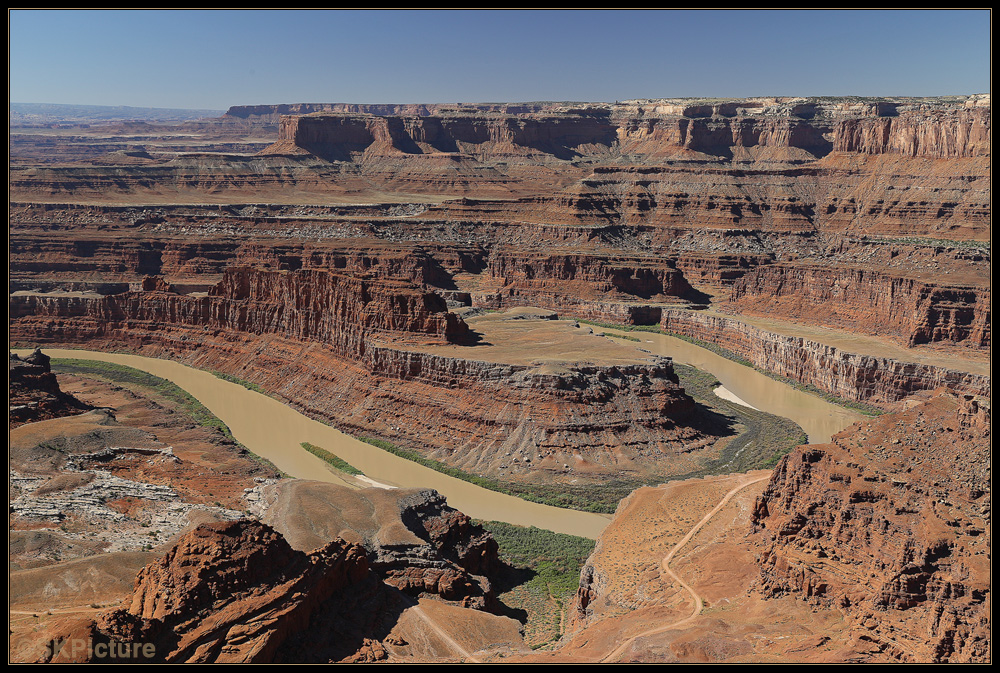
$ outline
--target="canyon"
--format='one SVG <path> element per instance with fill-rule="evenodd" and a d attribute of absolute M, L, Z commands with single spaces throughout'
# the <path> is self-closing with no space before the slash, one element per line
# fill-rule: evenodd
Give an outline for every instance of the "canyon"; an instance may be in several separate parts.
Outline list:
<path fill-rule="evenodd" d="M 233 107 L 220 118 L 157 124 L 124 121 L 104 126 L 12 126 L 9 186 L 9 328 L 12 347 L 83 348 L 171 359 L 243 381 L 317 420 L 526 496 L 585 498 L 615 483 L 630 489 L 670 482 L 674 491 L 715 493 L 746 421 L 704 401 L 670 356 L 654 354 L 641 338 L 648 330 L 688 339 L 792 384 L 881 415 L 822 444 L 767 446 L 754 468 L 775 467 L 774 476 L 747 490 L 731 523 L 747 534 L 715 535 L 761 569 L 751 593 L 763 604 L 800 596 L 825 615 L 844 614 L 836 654 L 828 646 L 781 651 L 782 656 L 905 661 L 981 661 L 988 656 L 988 569 L 980 564 L 989 516 L 975 509 L 988 489 L 991 316 L 990 249 L 990 98 L 981 94 L 932 98 L 835 98 L 671 99 L 592 103 L 354 105 L 306 104 Z M 304 596 L 271 617 L 300 625 L 322 617 L 315 606 L 341 591 L 350 604 L 387 602 L 384 592 L 421 588 L 463 610 L 496 608 L 485 570 L 442 558 L 433 572 L 381 561 L 369 535 L 314 537 L 300 547 L 285 522 L 262 515 L 257 527 L 220 521 L 191 531 L 220 549 L 249 534 L 300 570 L 296 577 L 261 577 L 235 591 L 232 606 L 271 601 L 282 592 Z M 231 653 L 235 660 L 296 660 L 306 648 L 281 628 L 247 634 L 253 653 L 199 632 L 152 633 L 153 609 L 106 613 L 87 633 L 110 642 L 146 634 L 179 661 Z M 637 609 L 632 598 L 588 616 L 609 591 L 597 578 L 602 541 L 586 572 L 576 621 L 539 659 L 588 660 L 587 629 L 618 628 Z M 35 355 L 11 363 L 12 423 L 36 414 L 93 413 L 57 395 Z M 908 470 L 903 490 L 880 486 L 857 502 L 836 489 L 869 476 L 843 476 L 865 464 L 880 484 L 947 445 L 942 464 L 976 465 L 949 477 Z M 318 644 L 309 661 L 407 657 L 397 645 L 354 632 L 351 651 Z M 849 520 L 833 524 L 840 501 L 879 504 L 881 541 L 865 540 Z M 950 503 L 950 518 L 929 536 L 902 521 L 920 496 Z M 950 620 L 925 648 L 898 634 L 928 620 L 926 609 Z M 682 660 L 694 650 L 661 643 L 629 650 L 634 661 Z M 847 567 L 861 585 L 906 576 L 863 596 L 839 584 Z M 346 583 L 287 589 L 345 564 Z M 13 401 L 21 375 L 39 377 L 40 393 Z M 916 454 L 890 455 L 871 423 Z M 649 600 L 653 615 L 677 610 L 669 596 Z M 914 413 L 947 429 L 932 435 L 913 425 Z M 198 598 L 178 624 L 213 607 Z M 174 551 L 197 544 L 176 530 Z M 357 495 L 329 492 L 321 498 L 349 503 Z M 863 625 L 872 633 L 864 646 L 851 638 Z M 772 656 L 739 644 L 739 656 Z M 948 432 L 958 433 L 960 444 L 941 443 Z"/>

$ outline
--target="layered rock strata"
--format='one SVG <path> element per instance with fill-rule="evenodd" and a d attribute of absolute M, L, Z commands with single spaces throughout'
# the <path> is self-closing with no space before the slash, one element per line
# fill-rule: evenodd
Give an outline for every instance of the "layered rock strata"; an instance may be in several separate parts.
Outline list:
<path fill-rule="evenodd" d="M 499 606 L 489 578 L 496 578 L 501 568 L 497 543 L 484 529 L 472 523 L 468 516 L 447 506 L 443 497 L 432 491 L 421 491 L 398 496 L 399 520 L 417 539 L 409 540 L 379 535 L 379 541 L 372 543 L 371 567 L 390 585 L 410 594 L 431 593 L 447 600 L 460 602 L 463 607 L 496 610 Z"/>
<path fill-rule="evenodd" d="M 498 309 L 516 306 L 543 306 L 583 318 L 629 324 L 654 324 L 659 321 L 660 307 L 656 304 L 667 301 L 677 302 L 692 291 L 682 272 L 672 265 L 675 261 L 644 258 L 638 255 L 612 255 L 551 251 L 547 253 L 495 249 L 491 252 L 486 269 L 477 277 L 476 290 L 470 295 L 474 305 Z"/>
<path fill-rule="evenodd" d="M 86 319 L 95 323 L 95 329 L 111 331 L 128 323 L 155 325 L 198 327 L 249 334 L 276 334 L 309 342 L 322 343 L 339 356 L 358 358 L 364 357 L 366 337 L 378 335 L 402 342 L 437 343 L 461 340 L 469 330 L 460 318 L 447 311 L 444 299 L 401 282 L 382 281 L 375 283 L 358 278 L 321 271 L 283 272 L 266 272 L 234 268 L 205 296 L 182 295 L 159 290 L 155 281 L 148 283 L 153 289 L 105 296 L 48 296 L 41 294 L 26 294 L 13 297 L 10 317 L 43 316 Z"/>
<path fill-rule="evenodd" d="M 624 155 L 642 155 L 655 148 L 668 154 L 697 153 L 739 159 L 739 149 L 747 153 L 773 148 L 785 151 L 771 157 L 787 160 L 815 159 L 831 152 L 920 156 L 935 158 L 971 157 L 989 154 L 990 121 L 987 107 L 944 106 L 937 102 L 911 104 L 888 102 L 854 106 L 805 101 L 753 99 L 713 105 L 632 105 L 567 107 L 542 112 L 482 110 L 439 109 L 431 116 L 381 109 L 360 116 L 332 108 L 328 111 L 292 110 L 282 118 L 278 142 L 305 148 L 354 146 L 361 151 L 375 144 L 398 152 L 419 153 L 466 151 L 473 145 L 485 152 L 516 146 L 558 155 L 564 153 L 579 154 L 579 147 L 591 151 L 617 143 Z"/>
<path fill-rule="evenodd" d="M 946 285 L 939 282 L 894 276 L 867 269 L 802 263 L 796 264 L 774 264 L 759 268 L 735 281 L 726 309 L 743 313 L 801 318 L 820 315 L 827 324 L 885 336 L 893 334 L 908 346 L 938 342 L 965 344 L 972 348 L 989 348 L 991 341 L 991 292 L 989 287 Z"/>
<path fill-rule="evenodd" d="M 613 105 L 448 106 L 353 109 L 344 106 L 288 107 L 278 142 L 259 157 L 206 154 L 157 159 L 144 167 L 54 166 L 12 172 L 12 277 L 25 296 L 48 290 L 44 298 L 14 298 L 13 309 L 50 314 L 45 328 L 23 316 L 16 324 L 46 340 L 56 333 L 99 336 L 98 322 L 113 321 L 112 341 L 233 366 L 245 378 L 266 379 L 266 368 L 300 358 L 306 339 L 332 345 L 338 357 L 358 358 L 364 339 L 336 335 L 320 316 L 272 279 L 260 302 L 247 295 L 254 317 L 225 314 L 228 298 L 146 293 L 143 299 L 60 298 L 58 289 L 120 293 L 122 283 L 138 290 L 146 276 L 162 276 L 175 292 L 207 292 L 233 267 L 245 265 L 327 277 L 330 271 L 417 283 L 458 303 L 497 307 L 538 304 L 597 320 L 647 323 L 664 320 L 670 304 L 726 302 L 723 308 L 824 324 L 832 308 L 849 329 L 980 355 L 990 342 L 989 282 L 989 96 L 924 99 L 856 99 L 635 100 Z M 367 390 L 373 368 L 418 372 L 405 378 L 406 385 L 453 385 L 511 401 L 517 412 L 497 426 L 544 449 L 531 455 L 571 465 L 584 446 L 582 425 L 606 426 L 611 413 L 585 416 L 576 428 L 542 433 L 524 401 L 532 386 L 564 404 L 577 383 L 535 386 L 521 369 L 504 370 L 371 346 L 356 381 Z M 881 404 L 946 381 L 979 392 L 983 385 L 904 363 L 846 363 L 831 370 L 808 370 L 834 361 L 793 348 L 747 345 L 742 349 L 727 345 L 757 364 L 846 396 Z M 475 467 L 484 456 L 464 451 L 495 421 L 460 419 L 439 411 L 460 428 L 457 437 L 467 468 Z M 349 428 L 371 421 L 385 437 L 403 438 L 371 407 L 339 413 Z M 113 193 L 163 206 L 42 204 L 30 201 L 107 199 Z M 650 446 L 651 434 L 612 423 L 615 435 L 631 447 Z M 511 376 L 519 381 L 498 397 L 494 384 L 465 383 L 489 369 L 488 380 Z M 418 423 L 422 443 L 454 444 L 443 430 Z M 310 372 L 281 386 L 298 395 L 324 379 Z M 131 334 L 103 302 L 140 312 Z M 228 121 L 271 118 L 279 110 L 234 110 Z M 281 342 L 282 359 L 258 351 L 261 338 Z M 310 393 L 296 403 L 326 418 L 322 403 Z M 160 313 L 189 332 L 154 329 Z M 592 378 L 618 380 L 607 371 L 579 371 L 570 377 Z M 247 328 L 249 336 L 224 343 L 224 331 Z M 291 302 L 292 311 L 262 307 L 269 302 Z M 394 338 L 410 339 L 394 326 L 379 326 Z M 242 361 L 233 351 L 235 343 L 254 352 Z M 393 409 L 410 405 L 381 391 Z M 223 205 L 178 205 L 177 194 L 190 201 Z M 210 324 L 219 333 L 198 332 L 195 324 Z M 842 267 L 850 270 L 846 278 L 830 279 Z M 402 417 L 419 420 L 415 406 Z M 61 311 L 79 318 L 54 320 Z"/>
<path fill-rule="evenodd" d="M 918 391 L 930 391 L 943 387 L 970 394 L 989 396 L 991 390 L 990 377 L 927 364 L 903 362 L 889 358 L 847 352 L 832 346 L 800 337 L 788 336 L 768 331 L 733 318 L 684 310 L 665 310 L 661 324 L 664 330 L 715 344 L 743 358 L 757 367 L 845 398 L 886 408 Z"/>
<path fill-rule="evenodd" d="M 284 534 L 266 523 L 248 519 L 200 525 L 184 535 L 161 556 L 138 572 L 131 595 L 118 607 L 77 625 L 66 646 L 49 648 L 53 661 L 176 662 L 355 662 L 383 660 L 406 642 L 398 633 L 400 614 L 414 604 L 410 596 L 433 594 L 464 608 L 498 607 L 488 579 L 502 569 L 495 540 L 465 515 L 449 507 L 435 491 L 365 489 L 358 491 L 320 482 L 286 480 L 264 486 L 279 492 L 267 515 L 277 506 L 283 513 L 273 518 Z M 121 654 L 121 643 L 140 644 L 146 648 Z M 89 640 L 89 648 L 72 648 L 73 638 Z M 498 618 L 463 615 L 471 624 Z"/>
<path fill-rule="evenodd" d="M 760 571 L 756 590 L 765 596 L 792 595 L 825 606 L 837 607 L 861 640 L 871 643 L 892 660 L 911 662 L 988 662 L 990 654 L 990 563 L 989 559 L 990 407 L 985 399 L 945 393 L 922 405 L 857 425 L 835 436 L 830 444 L 801 447 L 782 459 L 754 509 L 752 542 L 757 546 Z"/>
<path fill-rule="evenodd" d="M 291 273 L 232 270 L 207 296 L 195 297 L 157 291 L 133 292 L 103 297 L 18 294 L 11 298 L 12 337 L 27 342 L 70 343 L 176 357 L 194 365 L 231 373 L 275 393 L 312 416 L 334 421 L 339 427 L 384 437 L 429 452 L 439 459 L 475 472 L 499 474 L 516 453 L 524 467 L 560 475 L 583 465 L 599 473 L 648 472 L 665 458 L 706 448 L 713 439 L 684 424 L 695 405 L 679 385 L 668 358 L 627 365 L 501 364 L 413 350 L 414 346 L 461 340 L 468 332 L 465 323 L 447 311 L 440 296 L 400 284 L 365 281 L 317 271 Z"/>
<path fill-rule="evenodd" d="M 132 597 L 124 607 L 102 614 L 90 629 L 90 642 L 109 646 L 113 643 L 140 643 L 149 647 L 133 656 L 101 656 L 101 647 L 94 647 L 91 661 L 110 660 L 140 662 L 272 662 L 284 658 L 306 631 L 316 635 L 316 651 L 329 650 L 339 634 L 344 640 L 341 653 L 350 655 L 350 619 L 333 619 L 338 601 L 350 605 L 346 597 L 364 590 L 373 591 L 365 549 L 337 540 L 308 554 L 291 549 L 282 537 L 264 524 L 242 519 L 235 522 L 202 525 L 184 537 L 160 559 L 146 566 L 138 575 Z M 326 614 L 322 627 L 312 620 Z"/>

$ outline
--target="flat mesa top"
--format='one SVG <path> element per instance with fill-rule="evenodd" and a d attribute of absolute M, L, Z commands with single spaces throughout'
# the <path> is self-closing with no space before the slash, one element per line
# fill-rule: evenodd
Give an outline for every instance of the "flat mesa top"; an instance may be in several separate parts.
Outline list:
<path fill-rule="evenodd" d="M 604 329 L 570 319 L 555 319 L 556 314 L 549 310 L 530 308 L 513 308 L 502 312 L 490 313 L 464 318 L 476 337 L 468 344 L 426 345 L 406 348 L 436 355 L 512 365 L 541 366 L 557 374 L 563 366 L 579 364 L 614 365 L 648 364 L 658 357 L 639 349 L 639 344 L 623 339 L 603 336 Z"/>

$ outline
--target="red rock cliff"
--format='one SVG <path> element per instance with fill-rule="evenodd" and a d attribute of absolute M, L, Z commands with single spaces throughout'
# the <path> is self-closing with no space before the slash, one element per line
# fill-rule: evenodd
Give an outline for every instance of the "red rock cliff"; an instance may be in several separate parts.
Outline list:
<path fill-rule="evenodd" d="M 991 144 L 991 118 L 989 109 L 974 108 L 946 110 L 920 110 L 908 111 L 892 117 L 849 119 L 838 123 L 833 144 L 834 151 L 867 154 L 898 154 L 915 157 L 942 158 L 989 156 Z"/>
<path fill-rule="evenodd" d="M 664 310 L 661 325 L 667 331 L 713 343 L 749 361 L 755 366 L 818 388 L 840 397 L 887 408 L 915 392 L 948 387 L 960 392 L 990 396 L 991 384 L 988 376 L 957 371 L 934 365 L 903 362 L 894 359 L 846 352 L 834 347 L 799 337 L 787 336 L 768 331 L 726 316 L 712 315 L 686 310 Z"/>
<path fill-rule="evenodd" d="M 782 459 L 755 508 L 753 541 L 759 550 L 760 574 L 756 590 L 767 596 L 788 594 L 839 608 L 858 638 L 870 641 L 891 658 L 906 662 L 986 662 L 990 656 L 990 563 L 989 559 L 990 407 L 984 399 L 945 393 L 920 406 L 862 423 L 835 436 L 831 444 L 803 446 Z"/>
<path fill-rule="evenodd" d="M 950 342 L 976 349 L 988 348 L 991 342 L 990 288 L 949 284 L 945 277 L 932 282 L 867 269 L 828 265 L 796 263 L 763 266 L 743 276 L 733 284 L 728 309 L 742 312 L 796 318 L 819 316 L 827 323 L 860 332 L 895 337 L 908 346 L 936 342 Z"/>
<path fill-rule="evenodd" d="M 162 292 L 131 292 L 99 297 L 25 295 L 12 297 L 11 317 L 56 316 L 85 318 L 103 325 L 102 330 L 109 331 L 131 324 L 190 326 L 260 335 L 273 334 L 327 345 L 340 355 L 357 358 L 364 356 L 366 339 L 378 335 L 402 342 L 441 343 L 462 338 L 469 330 L 462 320 L 448 311 L 443 298 L 400 281 L 374 281 L 322 271 L 274 272 L 244 268 L 227 270 L 222 279 L 207 296 L 199 297 Z"/>
<path fill-rule="evenodd" d="M 579 464 L 595 472 L 666 470 L 682 453 L 700 451 L 713 440 L 685 423 L 694 406 L 679 384 L 668 358 L 630 365 L 511 365 L 422 352 L 413 346 L 460 338 L 468 326 L 444 310 L 443 299 L 404 283 L 360 280 L 320 271 L 267 272 L 242 269 L 230 271 L 209 297 L 193 297 L 153 291 L 107 296 L 16 295 L 11 297 L 12 338 L 33 343 L 68 343 L 179 358 L 193 365 L 234 374 L 284 398 L 311 416 L 334 422 L 345 430 L 377 435 L 430 453 L 439 460 L 480 473 L 498 475 L 538 468 L 560 476 Z"/>

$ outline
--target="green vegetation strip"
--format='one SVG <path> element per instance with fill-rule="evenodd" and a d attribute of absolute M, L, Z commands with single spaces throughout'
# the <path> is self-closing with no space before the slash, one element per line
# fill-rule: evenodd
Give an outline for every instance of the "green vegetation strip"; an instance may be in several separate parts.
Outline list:
<path fill-rule="evenodd" d="M 212 374 L 218 378 L 229 382 L 234 383 L 254 392 L 267 396 L 268 395 L 265 390 L 256 384 L 244 380 L 232 375 L 215 371 L 211 371 Z"/>
<path fill-rule="evenodd" d="M 619 500 L 634 489 L 619 489 L 615 492 L 624 492 L 622 496 L 613 502 L 603 498 L 596 499 L 588 492 L 600 487 L 590 486 L 581 486 L 568 493 L 562 488 L 546 485 L 518 484 L 480 476 L 424 456 L 386 441 L 369 437 L 356 437 L 361 441 L 400 457 L 436 471 L 497 493 L 503 493 L 533 502 L 589 512 L 614 512 Z"/>
<path fill-rule="evenodd" d="M 92 360 L 56 358 L 51 360 L 51 367 L 55 372 L 98 378 L 112 383 L 137 386 L 149 390 L 175 405 L 195 422 L 204 427 L 216 430 L 247 453 L 253 460 L 284 476 L 270 461 L 250 451 L 234 438 L 228 426 L 191 395 L 175 384 L 167 380 L 128 366 Z"/>
<path fill-rule="evenodd" d="M 363 475 L 362 471 L 354 467 L 336 455 L 322 448 L 307 442 L 302 442 L 300 445 L 307 451 L 318 457 L 336 469 L 347 474 L 356 476 Z"/>
<path fill-rule="evenodd" d="M 605 335 L 613 338 L 625 340 L 633 342 L 641 342 L 641 339 L 627 335 L 623 335 L 617 334 L 609 333 Z"/>
<path fill-rule="evenodd" d="M 504 482 L 488 477 L 472 474 L 383 440 L 358 435 L 357 439 L 397 456 L 411 461 L 452 477 L 468 482 L 485 489 L 514 496 L 533 502 L 558 507 L 598 513 L 613 513 L 619 500 L 636 488 L 645 484 L 635 481 L 618 480 L 605 483 L 576 486 Z"/>

